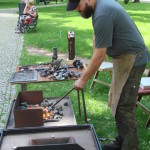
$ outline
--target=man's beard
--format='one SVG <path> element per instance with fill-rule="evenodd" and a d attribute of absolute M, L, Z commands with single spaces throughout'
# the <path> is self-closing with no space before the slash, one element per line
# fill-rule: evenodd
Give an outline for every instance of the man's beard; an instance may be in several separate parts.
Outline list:
<path fill-rule="evenodd" d="M 85 9 L 84 12 L 79 12 L 82 17 L 87 19 L 90 18 L 93 13 L 93 8 L 86 3 L 85 5 Z"/>

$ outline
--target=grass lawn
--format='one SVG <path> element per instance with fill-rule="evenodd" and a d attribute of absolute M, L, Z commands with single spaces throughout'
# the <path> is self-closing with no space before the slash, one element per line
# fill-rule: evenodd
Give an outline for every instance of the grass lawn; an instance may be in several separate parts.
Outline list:
<path fill-rule="evenodd" d="M 34 46 L 38 48 L 42 48 L 48 51 L 52 51 L 53 47 L 57 47 L 60 52 L 68 53 L 68 46 L 67 35 L 68 31 L 74 31 L 76 43 L 75 44 L 76 51 L 76 55 L 88 58 L 91 58 L 92 52 L 92 42 L 93 32 L 91 19 L 86 20 L 81 18 L 76 12 L 66 12 L 66 6 L 62 6 L 60 7 L 52 7 L 38 8 L 39 16 L 37 28 L 37 32 L 30 31 L 29 33 L 24 35 L 24 47 L 20 61 L 20 64 L 24 65 L 27 64 L 34 64 L 42 62 L 47 62 L 51 61 L 49 57 L 39 56 L 29 54 L 26 50 L 26 46 Z M 87 110 L 87 115 L 89 120 L 89 124 L 93 124 L 99 137 L 106 137 L 111 139 L 115 137 L 117 133 L 114 120 L 107 105 L 109 88 L 99 84 L 95 84 L 94 90 L 90 91 L 89 88 L 91 83 L 91 79 L 87 84 L 84 90 Z M 138 27 L 145 41 L 146 45 L 150 48 L 150 37 L 149 39 L 150 31 L 150 18 L 149 20 L 150 12 L 150 4 L 142 4 L 144 3 L 134 4 L 130 3 L 127 5 L 123 5 L 129 14 L 133 19 Z M 68 91 L 72 88 L 74 82 L 72 81 L 70 82 L 33 84 L 28 85 L 28 90 L 43 90 L 44 94 L 44 97 L 62 96 Z M 139 131 L 140 139 L 140 150 L 149 150 L 150 144 L 150 128 L 145 128 L 144 126 L 148 117 L 140 108 L 137 108 L 137 115 Z M 75 91 L 70 94 L 76 118 L 78 124 L 84 124 L 84 118 L 82 114 L 81 119 L 78 114 L 77 94 Z M 102 78 L 110 82 L 109 75 L 107 74 L 102 74 Z M 146 98 L 142 100 L 150 109 L 150 104 Z M 150 68 L 150 64 L 148 64 L 146 68 Z"/>
<path fill-rule="evenodd" d="M 58 48 L 60 52 L 67 52 L 67 43 L 68 45 L 67 36 L 67 32 L 69 31 L 73 31 L 75 32 L 76 40 L 76 55 L 81 55 L 79 56 L 90 58 L 92 54 L 92 39 L 91 41 L 93 34 L 92 23 L 91 19 L 85 20 L 87 19 L 83 19 L 75 12 L 66 12 L 65 7 L 64 5 L 64 7 L 38 8 L 39 14 L 38 26 L 38 31 L 39 32 L 35 33 L 32 32 L 26 35 L 25 36 L 26 41 L 25 45 L 33 45 L 40 48 L 43 48 L 49 51 L 52 51 L 53 47 L 57 47 Z M 141 33 L 142 34 L 146 44 L 149 48 L 150 50 L 150 37 L 149 39 L 150 32 L 149 30 L 150 26 L 150 22 L 149 18 L 150 12 L 150 7 L 149 9 L 150 4 L 135 4 L 129 3 L 128 5 L 124 5 L 126 9 L 129 14 L 133 19 L 138 27 Z"/>
<path fill-rule="evenodd" d="M 60 52 L 66 52 L 67 54 L 67 45 L 68 47 L 67 35 L 68 31 L 74 31 L 75 33 L 76 43 L 76 55 L 78 55 L 90 58 L 92 53 L 92 45 L 91 41 L 93 34 L 91 19 L 89 20 L 85 20 L 80 17 L 77 13 L 73 12 L 74 13 L 66 12 L 65 7 L 38 8 L 39 15 L 38 26 L 38 31 L 37 33 L 29 32 L 31 33 L 25 35 L 25 42 L 28 42 L 24 45 L 32 45 L 41 48 L 47 49 L 48 51 L 52 51 L 53 47 L 57 47 Z"/>
<path fill-rule="evenodd" d="M 0 0 L 0 9 L 9 8 L 14 8 L 18 7 L 18 3 L 22 1 L 20 0 Z"/>
<path fill-rule="evenodd" d="M 21 0 L 0 0 L 0 9 L 13 8 L 17 8 L 20 1 L 21 3 Z M 45 6 L 44 3 L 45 2 L 41 2 L 37 5 L 36 0 L 34 0 L 34 5 L 36 6 Z M 51 2 L 46 5 L 56 4 L 56 0 L 50 0 L 50 1 Z M 66 0 L 58 0 L 57 4 L 58 2 L 58 4 L 66 2 Z"/>

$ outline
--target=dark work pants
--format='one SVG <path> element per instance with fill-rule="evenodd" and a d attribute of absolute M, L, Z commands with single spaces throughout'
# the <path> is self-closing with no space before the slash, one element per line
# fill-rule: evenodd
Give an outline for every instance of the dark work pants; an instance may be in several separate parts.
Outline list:
<path fill-rule="evenodd" d="M 116 125 L 118 132 L 118 133 L 121 138 L 122 142 L 122 146 L 121 150 L 139 150 L 139 142 L 137 126 L 136 113 L 136 104 L 137 96 L 139 88 L 140 81 L 146 65 L 142 65 L 142 66 L 133 67 L 127 80 L 127 81 L 124 86 L 120 97 L 116 112 L 115 121 L 116 119 Z"/>

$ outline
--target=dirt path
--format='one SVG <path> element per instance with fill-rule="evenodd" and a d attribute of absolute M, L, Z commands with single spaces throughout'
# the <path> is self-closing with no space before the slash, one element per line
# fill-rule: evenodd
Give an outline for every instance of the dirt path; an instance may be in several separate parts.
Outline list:
<path fill-rule="evenodd" d="M 27 51 L 31 54 L 36 55 L 42 56 L 40 55 L 45 56 L 52 57 L 53 53 L 51 52 L 46 51 L 48 50 L 41 49 L 34 47 L 27 47 Z M 61 59 L 67 60 L 68 56 L 68 54 L 66 53 L 58 53 L 58 58 Z M 88 59 L 76 56 L 76 59 L 83 60 L 81 61 L 85 64 L 89 64 L 90 60 L 91 59 Z"/>

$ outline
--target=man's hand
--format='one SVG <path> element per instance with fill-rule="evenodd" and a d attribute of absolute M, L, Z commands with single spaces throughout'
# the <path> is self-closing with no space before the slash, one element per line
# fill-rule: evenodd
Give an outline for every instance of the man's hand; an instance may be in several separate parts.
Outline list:
<path fill-rule="evenodd" d="M 87 68 L 84 72 L 81 78 L 78 79 L 74 84 L 74 88 L 77 90 L 83 89 L 85 87 L 86 83 L 98 69 L 102 62 L 106 54 L 106 52 L 107 48 L 98 48 L 100 49 L 95 49 L 94 53 L 90 62 Z"/>
<path fill-rule="evenodd" d="M 73 85 L 76 90 L 80 90 L 84 88 L 86 84 L 87 81 L 83 80 L 82 77 L 80 78 L 79 79 L 75 81 L 74 85 Z"/>

